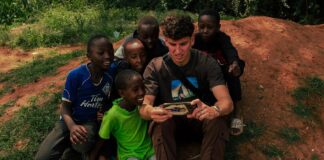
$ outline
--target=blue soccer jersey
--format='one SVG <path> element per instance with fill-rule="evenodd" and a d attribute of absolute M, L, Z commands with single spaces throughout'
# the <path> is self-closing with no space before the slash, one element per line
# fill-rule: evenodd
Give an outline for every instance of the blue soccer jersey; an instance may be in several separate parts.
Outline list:
<path fill-rule="evenodd" d="M 68 74 L 63 95 L 62 100 L 65 101 L 71 102 L 72 106 L 72 117 L 74 121 L 78 122 L 95 121 L 96 119 L 97 111 L 102 107 L 109 107 L 105 106 L 109 100 L 116 68 L 113 62 L 108 71 L 104 74 L 101 80 L 98 84 L 94 84 L 91 79 L 91 75 L 88 67 L 84 64 L 74 69 Z"/>

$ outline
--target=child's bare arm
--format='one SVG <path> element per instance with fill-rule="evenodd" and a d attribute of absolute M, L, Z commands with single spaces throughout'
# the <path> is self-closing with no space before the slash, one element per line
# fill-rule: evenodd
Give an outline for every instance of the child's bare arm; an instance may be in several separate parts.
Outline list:
<path fill-rule="evenodd" d="M 71 102 L 63 101 L 62 100 L 61 109 L 61 114 L 67 126 L 70 131 L 70 141 L 75 144 L 78 143 L 82 143 L 86 141 L 87 139 L 87 132 L 86 128 L 81 125 L 77 125 L 72 118 L 71 109 Z"/>

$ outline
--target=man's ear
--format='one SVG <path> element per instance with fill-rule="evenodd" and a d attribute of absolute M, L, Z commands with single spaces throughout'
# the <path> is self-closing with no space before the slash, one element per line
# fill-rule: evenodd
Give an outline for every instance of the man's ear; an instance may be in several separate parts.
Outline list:
<path fill-rule="evenodd" d="M 195 34 L 192 34 L 191 39 L 191 47 L 194 45 L 195 41 Z"/>

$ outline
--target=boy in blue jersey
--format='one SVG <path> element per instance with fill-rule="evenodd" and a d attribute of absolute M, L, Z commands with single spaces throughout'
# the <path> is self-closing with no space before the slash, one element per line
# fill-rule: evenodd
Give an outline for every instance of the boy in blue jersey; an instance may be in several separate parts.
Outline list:
<path fill-rule="evenodd" d="M 150 136 L 148 134 L 147 129 L 150 121 L 143 120 L 140 116 L 138 106 L 142 105 L 145 93 L 144 88 L 143 80 L 141 74 L 133 70 L 127 69 L 122 71 L 116 76 L 115 83 L 119 94 L 122 98 L 117 99 L 113 102 L 113 106 L 109 111 L 105 113 L 101 126 L 99 133 L 100 138 L 106 140 L 110 139 L 112 134 L 115 137 L 118 145 L 118 160 L 155 160 L 154 151 L 151 140 Z M 91 155 L 91 160 L 96 159 L 97 150 L 95 148 Z M 100 148 L 100 144 L 96 147 Z"/>
<path fill-rule="evenodd" d="M 87 48 L 87 56 L 90 61 L 90 63 L 82 65 L 74 69 L 68 74 L 65 87 L 63 94 L 61 108 L 60 106 L 61 116 L 60 120 L 56 123 L 55 127 L 42 143 L 36 156 L 36 159 L 44 160 L 47 159 L 54 159 L 67 158 L 62 155 L 65 149 L 70 147 L 77 152 L 85 156 L 90 150 L 96 142 L 99 125 L 97 113 L 100 110 L 107 110 L 103 107 L 111 106 L 108 104 L 111 98 L 111 91 L 116 67 L 113 61 L 114 56 L 113 54 L 114 50 L 112 44 L 106 36 L 98 35 L 93 37 L 88 41 Z"/>

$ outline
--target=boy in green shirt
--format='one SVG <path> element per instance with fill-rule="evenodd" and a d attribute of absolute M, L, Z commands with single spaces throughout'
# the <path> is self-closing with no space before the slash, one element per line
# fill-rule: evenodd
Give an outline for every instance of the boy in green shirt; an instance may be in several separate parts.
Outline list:
<path fill-rule="evenodd" d="M 151 140 L 149 136 L 147 131 L 148 125 L 148 121 L 141 119 L 140 114 L 139 116 L 138 106 L 142 104 L 144 95 L 145 93 L 141 75 L 135 71 L 131 70 L 123 70 L 116 76 L 115 83 L 119 94 L 122 98 L 114 100 L 112 108 L 109 111 L 105 113 L 101 126 L 99 133 L 100 138 L 107 140 L 111 138 L 110 136 L 113 135 L 117 142 L 117 154 L 119 160 L 155 160 L 154 151 Z"/>

